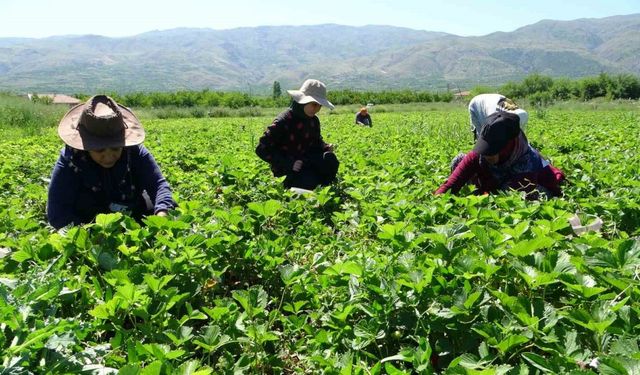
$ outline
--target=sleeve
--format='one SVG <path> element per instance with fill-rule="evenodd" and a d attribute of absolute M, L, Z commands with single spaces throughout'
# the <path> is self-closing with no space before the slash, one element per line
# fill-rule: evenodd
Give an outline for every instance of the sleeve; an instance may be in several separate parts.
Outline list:
<path fill-rule="evenodd" d="M 75 212 L 75 201 L 80 184 L 78 177 L 69 164 L 61 154 L 54 166 L 48 191 L 47 208 L 47 218 L 49 222 L 54 228 L 59 229 L 70 224 L 79 224 L 81 221 Z"/>
<path fill-rule="evenodd" d="M 373 124 L 372 119 L 370 115 L 371 114 L 367 114 L 367 117 L 369 121 L 369 125 L 371 128 Z"/>
<path fill-rule="evenodd" d="M 480 161 L 479 153 L 472 151 L 465 155 L 465 156 L 448 178 L 445 183 L 440 186 L 436 191 L 435 194 L 442 194 L 450 190 L 453 194 L 457 194 L 460 190 L 471 178 L 475 174 L 479 172 L 480 168 L 479 160 Z"/>
<path fill-rule="evenodd" d="M 326 143 L 323 138 L 321 132 L 321 128 L 319 119 L 316 116 L 314 120 L 315 121 L 317 126 L 318 132 L 318 140 L 320 148 L 322 152 L 329 151 L 330 144 Z"/>
<path fill-rule="evenodd" d="M 557 168 L 552 165 L 547 165 L 542 171 L 538 180 L 538 183 L 548 190 L 553 196 L 559 196 L 562 194 L 562 190 L 561 185 L 565 182 L 566 178 L 564 172 Z"/>
<path fill-rule="evenodd" d="M 259 157 L 277 169 L 286 173 L 290 172 L 292 170 L 295 160 L 279 150 L 277 146 L 282 143 L 282 139 L 286 136 L 283 123 L 278 119 L 269 126 L 260 139 L 255 151 Z"/>
<path fill-rule="evenodd" d="M 172 199 L 172 192 L 169 184 L 161 172 L 157 163 L 154 158 L 144 146 L 139 146 L 137 155 L 132 155 L 135 160 L 133 164 L 135 168 L 132 172 L 137 174 L 137 180 L 147 192 L 154 205 L 154 214 L 162 211 L 166 211 L 177 206 L 176 202 Z"/>

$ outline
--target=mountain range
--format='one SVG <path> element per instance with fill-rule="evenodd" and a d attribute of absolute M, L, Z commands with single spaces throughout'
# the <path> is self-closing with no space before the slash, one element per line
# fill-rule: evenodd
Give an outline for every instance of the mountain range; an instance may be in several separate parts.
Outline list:
<path fill-rule="evenodd" d="M 0 38 L 0 87 L 5 91 L 74 93 L 197 90 L 236 90 L 253 93 L 268 93 L 274 81 L 279 81 L 283 88 L 297 88 L 305 78 L 312 77 L 325 81 L 329 87 L 377 90 L 403 88 L 433 90 L 469 88 L 476 85 L 495 86 L 536 73 L 557 77 L 577 78 L 596 75 L 603 72 L 640 74 L 640 14 L 568 21 L 545 20 L 508 32 L 499 32 L 477 37 L 465 37 L 444 33 L 388 26 L 367 26 L 357 27 L 329 24 L 310 26 L 269 26 L 223 30 L 184 28 L 149 32 L 129 37 L 113 38 L 95 35 L 59 36 L 44 38 Z"/>

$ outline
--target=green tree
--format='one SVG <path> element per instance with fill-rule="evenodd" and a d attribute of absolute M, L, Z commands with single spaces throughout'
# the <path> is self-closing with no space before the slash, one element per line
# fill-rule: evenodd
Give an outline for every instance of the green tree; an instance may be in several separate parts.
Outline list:
<path fill-rule="evenodd" d="M 498 92 L 507 97 L 512 98 L 523 98 L 527 95 L 524 91 L 523 85 L 513 81 L 509 81 L 500 88 Z"/>
<path fill-rule="evenodd" d="M 523 87 L 524 94 L 527 96 L 536 93 L 549 91 L 553 84 L 553 78 L 535 73 L 526 77 L 522 83 Z"/>
<path fill-rule="evenodd" d="M 561 78 L 554 81 L 553 85 L 550 91 L 552 97 L 557 100 L 566 100 L 580 96 L 580 90 L 576 81 L 571 80 L 567 78 Z"/>
<path fill-rule="evenodd" d="M 278 99 L 282 94 L 281 90 L 281 86 L 279 82 L 278 81 L 274 81 L 273 86 L 273 99 Z"/>
<path fill-rule="evenodd" d="M 636 76 L 629 74 L 620 74 L 614 78 L 617 88 L 617 92 L 614 93 L 616 99 L 640 99 L 640 80 Z"/>
<path fill-rule="evenodd" d="M 588 77 L 580 80 L 580 95 L 583 100 L 589 100 L 598 97 L 604 97 L 606 94 L 606 88 L 602 84 L 602 80 L 596 77 Z"/>

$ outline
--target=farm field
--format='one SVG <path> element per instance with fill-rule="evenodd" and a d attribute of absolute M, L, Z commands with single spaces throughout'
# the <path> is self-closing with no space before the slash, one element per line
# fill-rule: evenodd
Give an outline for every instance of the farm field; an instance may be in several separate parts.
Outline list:
<path fill-rule="evenodd" d="M 519 193 L 484 196 L 435 196 L 431 193 L 448 177 L 450 158 L 473 147 L 466 110 L 373 114 L 374 128 L 355 127 L 352 114 L 320 115 L 324 140 L 335 145 L 341 163 L 338 182 L 307 197 L 285 191 L 253 150 L 270 118 L 145 120 L 146 144 L 172 186 L 180 207 L 167 218 L 149 217 L 143 226 L 120 214 L 100 215 L 95 223 L 57 233 L 45 223 L 47 180 L 62 144 L 53 127 L 33 136 L 0 141 L 0 373 L 201 374 L 220 373 L 445 374 L 640 374 L 640 109 L 590 111 L 552 110 L 531 114 L 527 134 L 532 144 L 568 175 L 563 198 L 525 202 Z M 585 225 L 599 218 L 605 223 L 600 231 L 575 235 L 568 221 L 576 213 Z"/>

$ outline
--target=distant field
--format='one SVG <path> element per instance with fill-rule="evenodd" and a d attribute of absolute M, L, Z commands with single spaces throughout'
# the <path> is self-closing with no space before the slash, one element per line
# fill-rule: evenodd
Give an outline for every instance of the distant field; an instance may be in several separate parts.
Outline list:
<path fill-rule="evenodd" d="M 122 215 L 101 215 L 96 223 L 57 234 L 44 223 L 47 180 L 62 144 L 52 125 L 22 136 L 5 124 L 0 129 L 15 136 L 0 139 L 0 340 L 0 372 L 67 373 L 89 372 L 137 374 L 284 373 L 374 374 L 443 373 L 452 374 L 635 373 L 640 366 L 639 348 L 640 314 L 640 112 L 634 102 L 627 107 L 580 109 L 532 109 L 527 135 L 535 146 L 569 176 L 564 198 L 527 202 L 517 193 L 478 197 L 432 196 L 432 192 L 447 178 L 451 157 L 472 147 L 465 104 L 407 112 L 375 113 L 373 129 L 353 126 L 353 107 L 332 115 L 320 112 L 324 139 L 334 144 L 341 163 L 338 183 L 305 199 L 285 191 L 254 152 L 256 142 L 273 117 L 178 119 L 161 120 L 143 116 L 149 149 L 157 159 L 180 205 L 169 220 L 151 217 L 143 228 Z M 587 223 L 599 217 L 605 222 L 602 232 L 575 236 L 567 220 L 576 213 Z"/>

